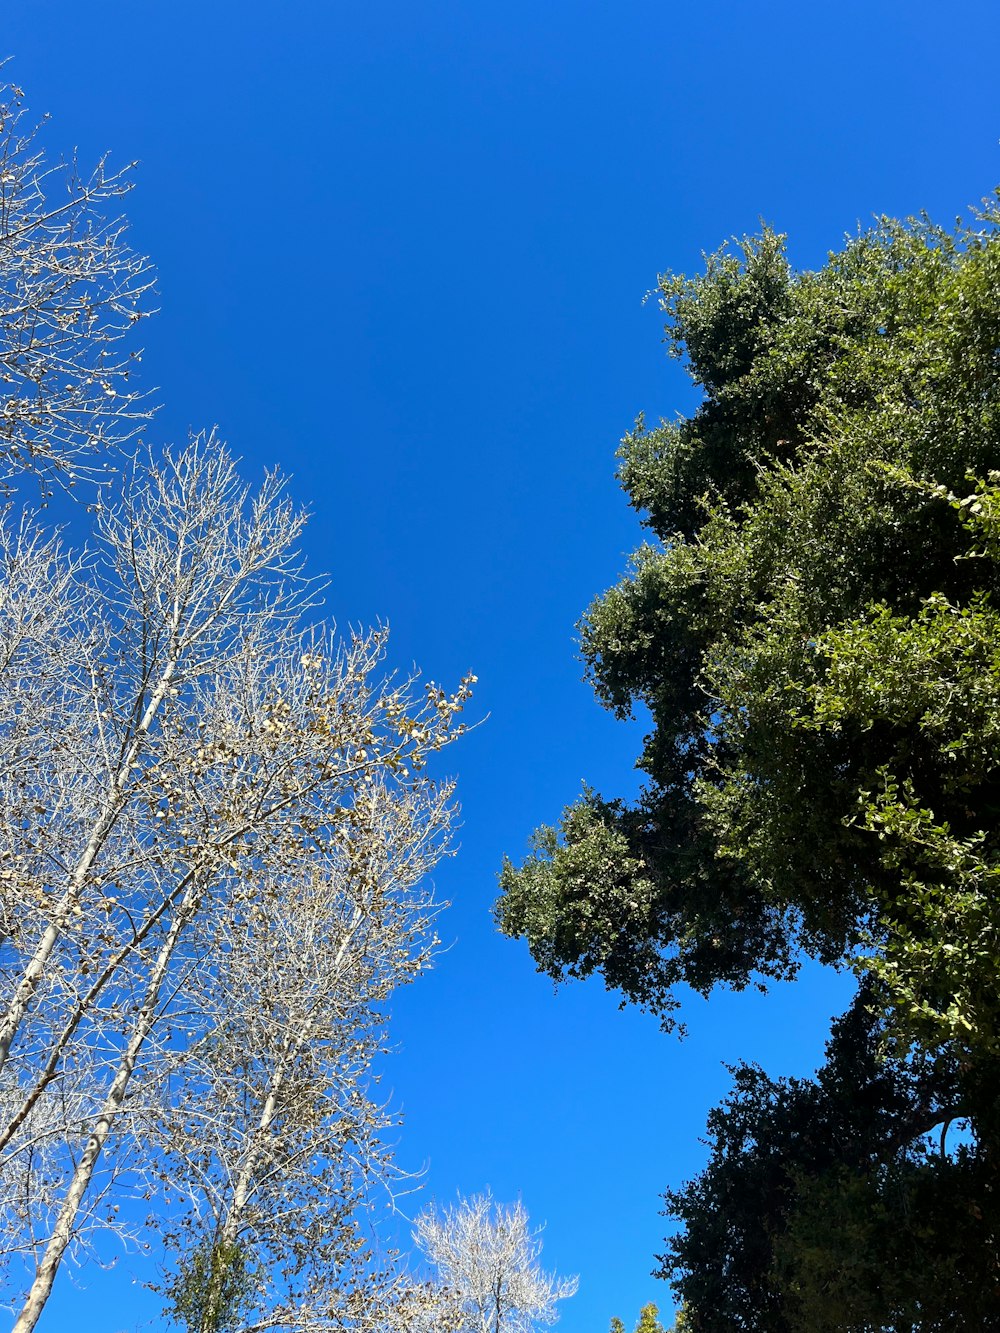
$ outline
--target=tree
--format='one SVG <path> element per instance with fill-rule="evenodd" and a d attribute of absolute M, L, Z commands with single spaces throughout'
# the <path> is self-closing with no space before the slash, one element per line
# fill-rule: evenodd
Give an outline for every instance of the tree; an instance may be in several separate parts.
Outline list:
<path fill-rule="evenodd" d="M 655 1303 L 650 1302 L 642 1307 L 638 1321 L 635 1327 L 634 1333 L 666 1333 L 659 1319 L 659 1310 Z M 613 1317 L 610 1326 L 610 1333 L 625 1333 L 624 1325 L 619 1317 Z"/>
<path fill-rule="evenodd" d="M 397 1272 L 373 1270 L 358 1221 L 375 1181 L 391 1184 L 395 1173 L 383 1133 L 394 1121 L 388 1109 L 365 1092 L 375 1056 L 386 1051 L 384 1005 L 393 990 L 426 968 L 437 940 L 431 929 L 435 910 L 426 875 L 440 855 L 449 833 L 451 788 L 422 783 L 393 788 L 378 772 L 369 772 L 324 850 L 314 847 L 308 868 L 286 868 L 259 880 L 246 907 L 211 923 L 211 937 L 196 952 L 216 960 L 190 986 L 188 1004 L 214 1016 L 205 1041 L 181 1060 L 174 1098 L 185 1112 L 167 1122 L 161 1170 L 165 1187 L 177 1195 L 185 1189 L 195 1205 L 166 1238 L 179 1254 L 178 1276 L 170 1289 L 172 1311 L 195 1333 L 214 1333 L 224 1307 L 243 1316 L 234 1327 L 255 1327 L 263 1320 L 304 1331 L 380 1320 L 406 1294 Z"/>
<path fill-rule="evenodd" d="M 556 1302 L 576 1294 L 577 1278 L 561 1279 L 540 1269 L 538 1262 L 541 1246 L 537 1231 L 532 1231 L 526 1211 L 520 1202 L 510 1206 L 497 1205 L 488 1191 L 438 1211 L 431 1206 L 417 1218 L 415 1238 L 435 1271 L 438 1288 L 446 1295 L 445 1308 L 453 1312 L 444 1319 L 462 1333 L 531 1333 L 534 1328 L 550 1326 L 557 1321 Z"/>
<path fill-rule="evenodd" d="M 88 175 L 81 175 L 75 162 L 51 167 L 36 146 L 37 132 L 26 127 L 22 90 L 10 86 L 0 91 L 0 483 L 8 487 L 20 472 L 31 472 L 45 484 L 73 487 L 78 475 L 91 475 L 103 455 L 130 439 L 150 415 L 131 379 L 138 351 L 127 351 L 126 336 L 142 317 L 152 281 L 148 262 L 126 247 L 124 223 L 106 217 L 105 206 L 116 203 L 130 188 L 129 167 L 113 171 L 103 159 Z"/>
<path fill-rule="evenodd" d="M 633 1000 L 667 1011 L 676 983 L 745 985 L 752 975 L 786 976 L 799 946 L 826 960 L 847 956 L 872 937 L 903 1018 L 928 1020 L 943 1037 L 958 1023 L 947 996 L 965 993 L 965 1018 L 977 1028 L 980 997 L 959 980 L 971 958 L 963 952 L 950 976 L 934 950 L 936 887 L 947 885 L 972 935 L 990 938 L 990 882 L 996 791 L 993 670 L 997 436 L 997 211 L 990 207 L 977 227 L 951 235 L 926 223 L 883 223 L 815 273 L 793 274 L 773 233 L 713 258 L 701 278 L 664 277 L 661 286 L 672 348 L 686 354 L 706 399 L 690 420 L 632 432 L 622 446 L 622 481 L 656 539 L 638 552 L 631 574 L 592 606 L 582 624 L 584 657 L 599 698 L 621 716 L 645 704 L 654 723 L 639 762 L 651 781 L 634 808 L 590 794 L 567 812 L 560 831 L 542 830 L 535 857 L 504 870 L 500 924 L 528 938 L 540 965 L 557 976 L 598 971 Z M 928 888 L 929 902 L 915 921 L 918 883 Z M 955 869 L 934 877 L 950 853 Z"/>
<path fill-rule="evenodd" d="M 376 678 L 385 635 L 355 636 L 345 644 L 298 622 L 308 589 L 297 585 L 292 543 L 302 526 L 274 477 L 251 499 L 220 442 L 210 437 L 125 478 L 120 499 L 102 498 L 97 517 L 105 560 L 58 569 L 49 586 L 62 591 L 40 646 L 22 604 L 9 599 L 8 647 L 0 691 L 8 763 L 0 787 L 8 928 L 2 964 L 9 999 L 0 1031 L 4 1118 L 0 1131 L 9 1253 L 25 1246 L 38 1263 L 17 1329 L 33 1328 L 67 1246 L 89 1226 L 109 1221 L 102 1200 L 120 1168 L 151 1195 L 163 1184 L 210 1199 L 225 1243 L 244 1237 L 263 1204 L 304 1177 L 363 1148 L 360 1126 L 380 1123 L 362 1090 L 381 1025 L 374 1007 L 428 958 L 430 902 L 416 884 L 443 849 L 451 793 L 419 775 L 429 755 L 454 735 L 467 684 L 456 694 Z M 39 560 L 52 560 L 52 547 L 29 533 L 11 556 L 25 597 L 40 582 Z M 142 1146 L 166 1141 L 175 1153 L 167 1181 Z M 196 1123 L 178 1108 L 210 1094 L 215 1112 Z M 307 1203 L 301 1199 L 292 1242 L 305 1243 Z M 355 1158 L 359 1178 L 379 1172 L 377 1157 Z"/>
<path fill-rule="evenodd" d="M 634 806 L 587 791 L 554 829 L 541 829 L 524 864 L 504 864 L 498 919 L 506 933 L 526 938 L 539 967 L 557 978 L 602 973 L 607 985 L 673 1022 L 680 982 L 702 993 L 792 976 L 803 953 L 853 967 L 866 979 L 866 1002 L 880 1017 L 883 1053 L 956 1071 L 958 1098 L 971 1124 L 975 1169 L 995 1192 L 999 1143 L 996 1105 L 998 1027 L 1000 786 L 995 730 L 1000 700 L 997 521 L 1000 514 L 1000 211 L 994 201 L 953 234 L 924 220 L 882 223 L 851 241 L 817 272 L 792 272 L 780 237 L 771 232 L 710 257 L 703 275 L 660 279 L 668 342 L 705 394 L 691 418 L 649 429 L 641 420 L 621 445 L 621 480 L 651 534 L 624 580 L 592 605 L 581 625 L 584 659 L 599 699 L 622 718 L 644 706 L 652 721 L 639 762 L 649 781 Z M 772 1327 L 765 1316 L 743 1325 L 701 1297 L 689 1303 L 694 1328 Z M 769 1138 L 771 1089 L 754 1103 L 761 1134 Z M 822 1212 L 811 1183 L 796 1234 Z M 716 1123 L 721 1134 L 747 1110 L 730 1103 Z M 691 1252 L 689 1272 L 715 1262 L 707 1250 Z M 996 1244 L 981 1218 L 975 1246 Z M 715 1176 L 691 1187 L 713 1192 Z M 921 1130 L 908 1146 L 919 1157 Z"/>
<path fill-rule="evenodd" d="M 659 1319 L 659 1307 L 651 1301 L 642 1307 L 634 1333 L 667 1333 Z M 668 1333 L 690 1333 L 691 1326 L 683 1308 L 677 1312 L 675 1321 Z M 613 1317 L 610 1324 L 610 1333 L 624 1333 L 625 1327 L 621 1319 L 617 1317 Z"/>
<path fill-rule="evenodd" d="M 687 1304 L 693 1330 L 770 1330 L 774 1333 L 864 1333 L 873 1329 L 938 1330 L 993 1327 L 1000 1311 L 994 1171 L 988 1156 L 959 1138 L 949 1151 L 947 1129 L 964 1116 L 959 1068 L 945 1059 L 885 1057 L 882 1028 L 863 993 L 834 1029 L 825 1064 L 815 1079 L 772 1079 L 756 1066 L 736 1066 L 732 1094 L 709 1116 L 709 1164 L 691 1183 L 667 1193 L 667 1214 L 682 1225 L 667 1241 L 661 1269 Z"/>
<path fill-rule="evenodd" d="M 5 468 L 65 487 L 104 478 L 89 494 L 94 533 L 88 549 L 74 553 L 12 502 L 0 521 L 0 1246 L 17 1333 L 34 1329 L 64 1257 L 99 1232 L 129 1234 L 138 1224 L 118 1200 L 141 1198 L 176 1259 L 164 1285 L 174 1316 L 200 1333 L 232 1328 L 385 1328 L 419 1297 L 366 1247 L 363 1209 L 374 1186 L 395 1174 L 382 1134 L 393 1116 L 378 1100 L 372 1062 L 385 1045 L 385 999 L 429 963 L 436 909 L 425 876 L 448 847 L 453 788 L 426 775 L 427 760 L 458 734 L 472 677 L 452 692 L 384 672 L 385 630 L 341 636 L 312 620 L 316 587 L 304 578 L 295 547 L 303 525 L 275 473 L 254 494 L 214 433 L 178 449 L 126 458 L 121 447 L 144 415 L 117 342 L 137 317 L 147 271 L 97 213 L 124 185 L 102 167 L 82 185 L 71 171 L 65 204 L 44 202 L 45 167 L 18 130 L 19 92 L 0 110 L 0 434 Z"/>

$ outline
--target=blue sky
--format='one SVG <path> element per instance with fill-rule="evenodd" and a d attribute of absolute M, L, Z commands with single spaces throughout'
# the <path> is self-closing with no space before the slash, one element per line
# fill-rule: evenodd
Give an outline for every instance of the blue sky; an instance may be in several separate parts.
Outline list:
<path fill-rule="evenodd" d="M 640 533 L 614 481 L 615 444 L 640 409 L 653 419 L 689 409 L 694 399 L 680 369 L 665 359 L 655 303 L 642 300 L 662 269 L 694 270 L 702 253 L 766 220 L 789 234 L 793 261 L 812 267 L 873 214 L 927 211 L 946 223 L 1000 182 L 1000 11 L 993 0 L 969 0 L 959 11 L 924 2 L 652 4 L 649 0 L 449 0 L 298 3 L 48 3 L 6 8 L 0 44 L 35 113 L 51 113 L 50 148 L 142 161 L 128 206 L 134 244 L 158 264 L 161 314 L 146 326 L 145 373 L 163 404 L 153 439 L 217 423 L 253 476 L 277 461 L 314 514 L 305 542 L 312 571 L 331 574 L 328 608 L 341 624 L 389 620 L 395 660 L 449 683 L 470 667 L 480 676 L 476 708 L 489 719 L 452 754 L 465 814 L 461 851 L 437 875 L 449 948 L 430 977 L 397 999 L 386 1082 L 405 1115 L 398 1156 L 440 1200 L 488 1186 L 546 1224 L 546 1262 L 581 1277 L 580 1294 L 563 1308 L 564 1333 L 602 1333 L 615 1312 L 631 1323 L 647 1299 L 670 1308 L 669 1291 L 649 1276 L 663 1233 L 659 1194 L 698 1169 L 705 1115 L 728 1086 L 723 1062 L 757 1058 L 773 1073 L 812 1070 L 846 983 L 816 970 L 776 993 L 690 1002 L 683 1044 L 591 983 L 554 994 L 521 947 L 496 936 L 489 915 L 499 863 L 589 782 L 609 795 L 634 791 L 638 733 L 603 714 L 582 682 L 572 627 L 591 598 L 615 580 Z M 124 1255 L 108 1275 L 84 1273 L 46 1314 L 45 1329 L 159 1329 L 138 1259 Z"/>

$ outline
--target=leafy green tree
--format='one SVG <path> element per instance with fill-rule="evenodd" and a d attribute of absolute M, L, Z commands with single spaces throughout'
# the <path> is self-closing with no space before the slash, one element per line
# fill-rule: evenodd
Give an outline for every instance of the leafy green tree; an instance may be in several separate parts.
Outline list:
<path fill-rule="evenodd" d="M 526 938 L 539 967 L 557 979 L 602 974 L 608 986 L 674 1023 L 679 983 L 703 993 L 793 976 L 802 955 L 852 966 L 866 978 L 864 1003 L 878 1013 L 878 1059 L 887 1057 L 906 1110 L 888 1141 L 877 1138 L 884 1114 L 877 1100 L 850 1132 L 872 1138 L 866 1163 L 835 1136 L 824 1150 L 781 1124 L 833 1106 L 829 1067 L 815 1085 L 772 1084 L 760 1071 L 738 1071 L 735 1096 L 715 1114 L 709 1171 L 667 1203 L 688 1229 L 667 1255 L 667 1271 L 682 1279 L 692 1329 L 768 1328 L 803 1327 L 946 1328 L 957 1306 L 936 1317 L 932 1303 L 843 1306 L 835 1324 L 816 1322 L 835 1271 L 872 1286 L 837 1250 L 821 1218 L 852 1215 L 835 1234 L 883 1277 L 903 1260 L 869 1240 L 927 1195 L 928 1231 L 954 1259 L 955 1283 L 995 1246 L 982 1202 L 996 1196 L 1000 941 L 1000 351 L 1000 209 L 995 201 L 953 233 L 926 220 L 882 221 L 812 272 L 793 272 L 774 232 L 711 256 L 701 276 L 666 275 L 659 283 L 670 351 L 685 358 L 704 399 L 690 418 L 649 428 L 640 420 L 621 445 L 621 482 L 650 533 L 621 582 L 594 602 L 581 623 L 583 657 L 599 700 L 622 718 L 644 711 L 652 721 L 638 764 L 648 781 L 633 805 L 586 790 L 555 827 L 540 830 L 523 865 L 504 864 L 497 915 L 504 932 Z M 929 1162 L 919 1084 L 929 1069 L 971 1124 L 972 1146 Z M 915 1273 L 934 1245 L 893 1222 Z M 745 1284 L 708 1278 L 719 1264 L 746 1268 Z"/>
<path fill-rule="evenodd" d="M 771 1333 L 833 1333 L 844 1330 L 991 1328 L 1000 1314 L 1000 1236 L 995 1225 L 995 1177 L 989 1157 L 961 1140 L 948 1152 L 947 1131 L 964 1114 L 959 1068 L 944 1058 L 883 1056 L 883 1028 L 863 993 L 835 1026 L 826 1064 L 815 1080 L 772 1079 L 756 1066 L 735 1067 L 733 1093 L 709 1118 L 709 1166 L 692 1182 L 667 1194 L 668 1214 L 683 1225 L 668 1241 L 661 1270 L 687 1302 L 695 1330 L 767 1330 Z"/>
<path fill-rule="evenodd" d="M 641 1309 L 639 1320 L 636 1326 L 635 1333 L 666 1333 L 659 1319 L 659 1310 L 655 1303 L 649 1302 Z"/>
<path fill-rule="evenodd" d="M 659 1310 L 655 1303 L 650 1302 L 642 1307 L 638 1321 L 635 1327 L 634 1333 L 667 1333 L 659 1319 Z M 625 1333 L 624 1325 L 620 1318 L 612 1317 L 609 1333 Z"/>
<path fill-rule="evenodd" d="M 643 1306 L 634 1333 L 683 1333 L 690 1328 L 686 1314 L 683 1309 L 678 1312 L 675 1322 L 669 1331 L 664 1328 L 659 1318 L 659 1308 L 655 1303 L 651 1302 Z M 613 1316 L 610 1323 L 610 1333 L 625 1333 L 625 1327 L 621 1319 Z"/>
<path fill-rule="evenodd" d="M 814 273 L 793 273 L 774 234 L 711 258 L 704 276 L 660 279 L 668 337 L 706 396 L 690 419 L 647 429 L 641 421 L 621 446 L 621 481 L 652 534 L 624 580 L 592 605 L 581 625 L 583 652 L 598 698 L 622 718 L 644 706 L 653 722 L 638 764 L 650 781 L 633 807 L 589 792 L 567 811 L 558 830 L 542 829 L 522 867 L 504 866 L 498 916 L 506 932 L 526 937 L 540 967 L 557 977 L 597 972 L 631 999 L 669 1015 L 679 981 L 698 989 L 790 974 L 800 947 L 825 960 L 874 955 L 900 1020 L 931 1042 L 956 1037 L 992 1048 L 997 1014 L 998 900 L 1000 629 L 995 605 L 1000 531 L 1000 239 L 995 206 L 954 236 L 926 222 L 879 224 Z"/>

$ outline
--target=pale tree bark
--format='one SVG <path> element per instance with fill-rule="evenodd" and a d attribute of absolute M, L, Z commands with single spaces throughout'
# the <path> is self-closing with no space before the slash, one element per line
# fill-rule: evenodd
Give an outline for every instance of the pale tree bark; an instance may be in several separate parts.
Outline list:
<path fill-rule="evenodd" d="M 239 484 L 232 464 L 213 436 L 196 441 L 186 452 L 152 469 L 144 496 L 131 490 L 119 509 L 103 510 L 102 528 L 132 609 L 143 618 L 139 626 L 128 626 L 148 651 L 134 694 L 118 707 L 126 720 L 118 736 L 118 752 L 109 766 L 107 793 L 47 923 L 0 1022 L 0 1073 L 25 1013 L 70 915 L 75 911 L 95 863 L 128 802 L 135 769 L 155 722 L 179 672 L 189 682 L 212 668 L 220 628 L 224 642 L 240 629 L 232 623 L 240 589 L 262 572 L 288 572 L 287 555 L 302 523 L 279 498 L 279 487 L 272 481 L 256 499 L 248 523 L 233 522 L 249 495 Z M 158 639 L 157 652 L 149 653 L 147 647 Z M 100 663 L 94 662 L 91 671 L 98 678 Z"/>
<path fill-rule="evenodd" d="M 99 1172 L 113 1174 L 126 1158 L 147 1192 L 193 1193 L 182 1163 L 214 1156 L 230 1192 L 214 1199 L 225 1235 L 253 1232 L 267 1190 L 317 1210 L 311 1176 L 326 1159 L 344 1199 L 389 1171 L 374 1128 L 385 1122 L 359 1091 L 380 1040 L 373 1007 L 427 960 L 429 907 L 416 885 L 443 850 L 450 793 L 421 776 L 428 757 L 459 733 L 468 682 L 454 694 L 377 676 L 385 645 L 382 632 L 339 643 L 326 631 L 298 627 L 308 596 L 291 550 L 301 524 L 272 478 L 257 497 L 248 496 L 218 440 L 204 438 L 129 478 L 120 502 L 103 497 L 98 521 L 106 555 L 66 577 L 68 633 L 51 641 L 52 667 L 8 715 L 20 762 L 0 778 L 0 836 L 11 879 L 4 913 L 12 924 L 0 960 L 8 994 L 0 1069 L 0 1175 L 10 1197 L 30 1197 L 30 1227 L 0 1210 L 0 1249 L 39 1254 L 17 1328 L 34 1328 L 64 1255 L 101 1219 L 88 1204 Z M 183 1080 L 208 1068 L 197 1052 L 227 1043 L 235 1098 L 257 1118 L 226 1124 L 227 1144 L 209 1120 L 169 1136 L 175 1178 L 164 1181 L 157 1161 L 137 1159 L 138 1126 L 173 1125 Z M 0 728 L 6 688 L 22 675 L 23 645 L 0 672 Z M 266 923 L 284 940 L 276 954 Z M 316 1072 L 327 1061 L 327 1085 Z"/>
<path fill-rule="evenodd" d="M 198 878 L 193 876 L 157 958 L 149 982 L 147 994 L 99 1115 L 91 1130 L 76 1168 L 71 1177 L 51 1235 L 20 1313 L 11 1333 L 32 1333 L 51 1292 L 57 1271 L 73 1235 L 79 1210 L 124 1099 L 140 1053 L 156 1021 L 162 992 L 180 936 L 197 906 L 198 894 Z"/>
<path fill-rule="evenodd" d="M 439 1299 L 363 1249 L 360 1213 L 371 1190 L 398 1177 L 381 1135 L 393 1117 L 373 1096 L 372 1063 L 385 1048 L 384 1000 L 427 965 L 436 942 L 426 877 L 447 846 L 452 790 L 426 778 L 428 760 L 459 734 L 471 676 L 454 693 L 384 673 L 385 630 L 345 636 L 308 623 L 316 589 L 303 579 L 295 548 L 303 523 L 274 474 L 252 493 L 215 435 L 195 437 L 185 449 L 125 460 L 121 448 L 149 416 L 126 340 L 151 290 L 149 268 L 101 211 L 128 190 L 128 172 L 47 167 L 24 123 L 17 89 L 0 98 L 0 488 L 10 502 L 18 475 L 36 478 L 44 507 L 54 492 L 89 480 L 94 541 L 77 554 L 11 507 L 0 517 L 0 1249 L 20 1333 L 36 1327 L 63 1260 L 98 1230 L 129 1233 L 113 1202 L 125 1181 L 174 1234 L 179 1274 L 203 1230 L 247 1253 L 254 1274 L 247 1328 L 398 1330 Z"/>
<path fill-rule="evenodd" d="M 437 940 L 432 927 L 437 910 L 425 884 L 427 872 L 447 846 L 451 790 L 420 782 L 395 791 L 378 779 L 356 791 L 343 826 L 324 837 L 324 850 L 299 871 L 285 871 L 259 895 L 249 916 L 227 922 L 223 960 L 202 1003 L 215 1009 L 216 1027 L 206 1053 L 195 1051 L 183 1072 L 191 1090 L 187 1100 L 209 1108 L 202 1117 L 178 1123 L 164 1144 L 174 1185 L 186 1178 L 195 1210 L 173 1240 L 178 1252 L 177 1276 L 171 1288 L 175 1313 L 192 1333 L 209 1333 L 217 1316 L 217 1270 L 205 1255 L 237 1256 L 253 1276 L 241 1311 L 246 1329 L 277 1327 L 311 1333 L 345 1327 L 372 1331 L 400 1326 L 401 1312 L 430 1309 L 430 1291 L 403 1277 L 391 1262 L 373 1266 L 363 1247 L 363 1207 L 377 1184 L 392 1189 L 398 1176 L 382 1137 L 394 1116 L 369 1095 L 373 1061 L 386 1049 L 382 1004 L 395 987 L 412 979 L 428 964 Z M 194 1146 L 214 1143 L 210 1163 L 201 1157 L 197 1175 L 184 1171 Z M 199 1304 L 195 1278 L 205 1283 Z"/>
<path fill-rule="evenodd" d="M 148 479 L 130 477 L 127 498 L 119 508 L 105 509 L 101 525 L 116 579 L 76 591 L 76 603 L 96 597 L 107 604 L 112 617 L 88 644 L 71 641 L 64 648 L 87 653 L 93 689 L 93 720 L 81 711 L 80 689 L 72 678 L 61 688 L 69 741 L 98 749 L 92 779 L 68 793 L 57 791 L 64 774 L 49 759 L 34 787 L 9 789 L 5 823 L 13 842 L 26 816 L 60 805 L 71 827 L 49 826 L 45 856 L 50 865 L 69 864 L 65 888 L 50 880 L 44 887 L 57 892 L 39 936 L 14 986 L 0 1030 L 0 1072 L 58 943 L 82 913 L 80 902 L 85 890 L 93 890 L 95 864 L 120 823 L 134 855 L 136 806 L 141 820 L 148 818 L 151 792 L 137 777 L 140 757 L 147 761 L 147 774 L 165 763 L 184 770 L 190 766 L 176 735 L 171 755 L 161 732 L 150 754 L 151 732 L 167 699 L 175 706 L 178 677 L 189 688 L 218 668 L 219 654 L 233 649 L 242 631 L 240 592 L 262 575 L 288 575 L 289 549 L 302 526 L 271 482 L 254 503 L 249 523 L 238 517 L 248 498 L 220 444 L 210 436 L 152 469 Z M 128 671 L 137 679 L 121 682 L 107 673 L 107 637 L 118 632 L 128 650 L 139 649 Z M 73 820 L 73 800 L 95 806 L 96 817 Z M 48 747 L 53 719 L 50 711 L 42 715 L 39 740 Z M 280 599 L 271 607 L 279 627 L 286 610 Z M 84 843 L 79 854 L 64 842 L 76 836 Z M 56 661 L 52 670 L 69 675 L 70 662 Z M 126 937 L 134 943 L 135 921 L 129 914 Z M 124 962 L 135 954 L 127 948 L 114 955 Z M 11 859 L 16 865 L 21 849 L 14 845 Z"/>

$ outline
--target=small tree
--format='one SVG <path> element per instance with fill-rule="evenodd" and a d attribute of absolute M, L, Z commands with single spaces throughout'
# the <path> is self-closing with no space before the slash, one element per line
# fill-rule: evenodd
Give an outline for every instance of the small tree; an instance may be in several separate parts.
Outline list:
<path fill-rule="evenodd" d="M 414 1237 L 436 1271 L 439 1288 L 445 1293 L 453 1325 L 464 1333 L 529 1333 L 536 1328 L 557 1322 L 556 1302 L 576 1294 L 578 1278 L 561 1278 L 543 1271 L 538 1264 L 541 1247 L 538 1230 L 531 1230 L 527 1213 L 520 1201 L 511 1206 L 496 1205 L 489 1191 L 438 1211 L 433 1206 L 418 1216 Z"/>
<path fill-rule="evenodd" d="M 659 1309 L 655 1303 L 651 1302 L 642 1307 L 638 1321 L 635 1327 L 634 1333 L 669 1333 L 664 1328 L 659 1319 Z M 625 1333 L 625 1327 L 621 1319 L 617 1317 L 613 1317 L 610 1324 L 610 1333 Z"/>
<path fill-rule="evenodd" d="M 189 1253 L 173 1279 L 165 1288 L 172 1317 L 193 1333 L 228 1333 L 238 1327 L 251 1301 L 252 1279 L 243 1249 L 238 1242 L 219 1238 L 205 1240 Z"/>

